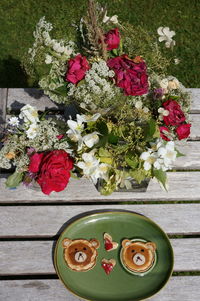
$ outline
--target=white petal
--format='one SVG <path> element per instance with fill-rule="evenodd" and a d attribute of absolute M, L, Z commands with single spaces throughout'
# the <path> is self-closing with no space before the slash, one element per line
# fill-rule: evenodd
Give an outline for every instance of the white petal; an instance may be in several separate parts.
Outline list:
<path fill-rule="evenodd" d="M 140 159 L 145 160 L 146 160 L 150 157 L 150 153 L 148 152 L 144 152 L 140 155 Z"/>
<path fill-rule="evenodd" d="M 149 162 L 145 161 L 144 164 L 144 168 L 146 171 L 151 169 L 151 164 Z"/>
<path fill-rule="evenodd" d="M 84 169 L 86 166 L 84 162 L 82 161 L 80 162 L 78 162 L 77 165 L 79 168 Z"/>
<path fill-rule="evenodd" d="M 163 27 L 159 27 L 157 30 L 157 32 L 159 35 L 163 35 Z"/>
<path fill-rule="evenodd" d="M 158 40 L 159 40 L 159 42 L 165 41 L 166 40 L 166 36 L 160 36 Z"/>

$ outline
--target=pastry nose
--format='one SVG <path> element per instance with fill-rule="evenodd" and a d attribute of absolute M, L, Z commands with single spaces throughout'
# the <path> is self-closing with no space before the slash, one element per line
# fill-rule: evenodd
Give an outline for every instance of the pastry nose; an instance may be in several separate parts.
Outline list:
<path fill-rule="evenodd" d="M 75 255 L 75 260 L 78 262 L 84 262 L 87 258 L 87 257 L 86 253 L 79 251 L 80 252 L 76 252 Z"/>
<path fill-rule="evenodd" d="M 144 264 L 146 260 L 144 255 L 140 253 L 136 253 L 133 257 L 133 263 L 139 266 Z"/>

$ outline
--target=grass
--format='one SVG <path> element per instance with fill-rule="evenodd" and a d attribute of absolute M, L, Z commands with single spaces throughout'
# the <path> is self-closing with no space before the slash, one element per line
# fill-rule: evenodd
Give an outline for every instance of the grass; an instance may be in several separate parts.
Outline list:
<path fill-rule="evenodd" d="M 33 38 L 32 33 L 38 20 L 45 15 L 47 20 L 53 23 L 54 27 L 54 33 L 56 37 L 69 36 L 73 39 L 74 31 L 72 23 L 78 20 L 85 12 L 87 0 L 24 0 L 0 0 L 0 87 L 31 87 L 32 83 L 26 76 L 21 66 L 21 59 L 33 42 Z M 110 0 L 112 1 L 98 0 L 102 4 L 107 4 L 108 12 L 109 16 L 117 14 L 120 20 L 129 22 L 136 25 L 140 24 L 150 31 L 155 32 L 159 26 L 167 26 L 176 32 L 175 40 L 177 44 L 174 50 L 177 56 L 181 61 L 179 65 L 175 65 L 171 67 L 170 73 L 177 77 L 186 87 L 200 87 L 200 71 L 198 63 L 200 58 L 200 41 L 199 37 L 200 27 L 200 1 L 196 0 L 181 0 L 177 1 L 173 0 Z"/>

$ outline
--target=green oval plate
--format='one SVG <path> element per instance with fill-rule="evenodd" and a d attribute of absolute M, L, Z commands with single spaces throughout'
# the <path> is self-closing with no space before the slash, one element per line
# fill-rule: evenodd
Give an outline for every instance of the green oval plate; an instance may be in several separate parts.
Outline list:
<path fill-rule="evenodd" d="M 167 236 L 161 228 L 150 219 L 142 215 L 128 211 L 114 211 L 110 210 L 93 213 L 84 214 L 84 216 L 78 217 L 67 225 L 57 242 L 54 255 L 54 261 L 56 270 L 59 277 L 66 287 L 69 290 L 74 294 L 86 300 L 97 301 L 130 301 L 143 300 L 150 297 L 158 292 L 166 283 L 171 275 L 173 268 L 173 251 L 171 245 Z M 142 277 L 132 274 L 125 270 L 120 260 L 121 241 L 126 238 L 130 239 L 139 238 L 149 241 L 155 242 L 157 247 L 157 261 L 152 271 Z M 78 239 L 88 239 L 97 238 L 100 242 L 100 246 L 98 250 L 97 262 L 94 268 L 86 272 L 79 272 L 71 270 L 66 264 L 64 260 L 62 242 L 63 238 Z M 103 233 L 108 232 L 115 242 L 119 244 L 118 248 L 112 251 L 108 252 L 104 249 Z M 112 258 L 116 260 L 116 265 L 111 273 L 107 275 L 101 265 L 102 258 L 110 259 Z"/>

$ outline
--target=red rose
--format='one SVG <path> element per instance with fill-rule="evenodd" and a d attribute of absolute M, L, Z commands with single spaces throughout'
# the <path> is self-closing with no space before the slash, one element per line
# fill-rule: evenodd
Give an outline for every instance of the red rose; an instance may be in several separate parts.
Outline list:
<path fill-rule="evenodd" d="M 78 83 L 80 81 L 85 77 L 86 71 L 90 69 L 89 64 L 86 58 L 80 54 L 78 54 L 78 55 L 68 61 L 68 70 L 65 77 L 65 80 L 70 82 L 74 84 Z"/>
<path fill-rule="evenodd" d="M 160 134 L 161 138 L 167 141 L 171 141 L 170 140 L 167 136 L 166 133 L 163 132 L 165 131 L 170 133 L 169 129 L 167 127 L 163 126 L 162 126 L 158 129 L 160 130 Z"/>
<path fill-rule="evenodd" d="M 163 119 L 166 125 L 170 125 L 175 126 L 179 125 L 185 121 L 185 116 L 180 106 L 176 101 L 170 99 L 163 103 L 163 105 L 164 109 L 169 111 L 169 115 L 167 116 L 163 116 Z"/>
<path fill-rule="evenodd" d="M 129 59 L 127 55 L 124 54 L 124 55 L 109 59 L 107 63 L 108 67 L 115 71 L 116 84 L 117 86 L 123 88 L 126 95 L 134 95 L 132 96 L 146 94 L 148 91 L 148 76 L 146 72 L 146 65 L 144 61 L 140 58 L 141 59 L 133 60 Z"/>
<path fill-rule="evenodd" d="M 40 166 L 43 156 L 44 158 L 44 153 L 35 153 L 30 157 L 29 172 L 36 173 L 39 171 Z"/>
<path fill-rule="evenodd" d="M 110 50 L 118 48 L 118 47 L 120 43 L 120 39 L 119 32 L 118 28 L 116 28 L 111 30 L 103 36 L 106 38 L 104 40 L 107 45 L 107 50 L 110 51 Z"/>
<path fill-rule="evenodd" d="M 179 140 L 181 140 L 187 138 L 190 134 L 190 130 L 191 124 L 183 124 L 181 125 L 176 128 L 176 132 Z"/>
<path fill-rule="evenodd" d="M 36 179 L 40 186 L 41 186 L 42 192 L 49 195 L 53 191 L 58 192 L 64 190 L 68 183 L 70 176 L 70 171 L 73 167 L 73 162 L 68 153 L 63 150 L 55 150 L 53 151 L 39 154 L 37 153 L 32 156 L 30 160 L 34 161 L 34 159 L 38 158 L 37 163 L 38 168 L 30 169 L 31 166 L 29 164 L 29 171 L 37 172 L 37 177 Z"/>

